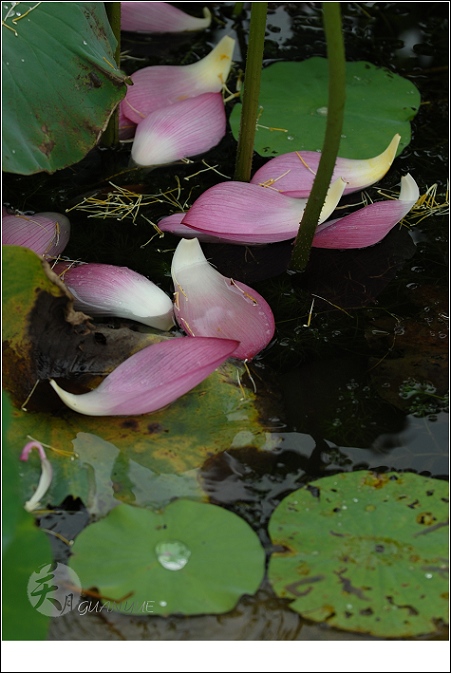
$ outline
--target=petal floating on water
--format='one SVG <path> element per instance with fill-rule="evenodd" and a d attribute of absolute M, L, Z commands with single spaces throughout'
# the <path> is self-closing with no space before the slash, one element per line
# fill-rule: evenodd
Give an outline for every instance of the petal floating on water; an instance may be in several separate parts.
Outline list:
<path fill-rule="evenodd" d="M 213 268 L 206 259 L 197 239 L 181 239 L 174 254 L 171 271 L 175 287 L 175 315 L 180 326 L 189 334 L 195 338 L 205 336 L 237 339 L 241 343 L 232 356 L 242 359 L 250 359 L 266 347 L 273 337 L 275 329 L 274 317 L 270 307 L 261 295 L 243 283 L 225 277 Z"/>
<path fill-rule="evenodd" d="M 76 395 L 65 391 L 52 379 L 50 383 L 64 403 L 73 410 L 83 414 L 92 416 L 135 415 L 150 413 L 166 406 L 196 386 L 230 357 L 238 345 L 236 340 L 227 339 L 179 337 L 152 345 L 134 354 L 108 375 L 96 389 L 84 394 Z"/>

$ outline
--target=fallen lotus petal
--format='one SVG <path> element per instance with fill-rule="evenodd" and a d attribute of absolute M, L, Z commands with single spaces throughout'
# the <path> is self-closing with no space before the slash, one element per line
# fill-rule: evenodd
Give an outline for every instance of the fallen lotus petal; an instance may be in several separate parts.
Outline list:
<path fill-rule="evenodd" d="M 119 104 L 118 113 L 119 139 L 122 140 L 128 140 L 134 137 L 137 124 L 129 119 L 124 114 L 121 106 Z"/>
<path fill-rule="evenodd" d="M 204 18 L 198 18 L 189 15 L 166 2 L 121 2 L 121 30 L 135 32 L 159 33 L 170 32 L 170 33 L 201 30 L 207 28 L 211 22 L 211 14 L 207 7 L 203 8 Z"/>
<path fill-rule="evenodd" d="M 39 507 L 41 501 L 48 489 L 51 483 L 53 475 L 52 467 L 46 456 L 43 446 L 37 441 L 33 440 L 25 445 L 20 456 L 20 460 L 27 461 L 30 453 L 33 448 L 37 449 L 39 453 L 41 461 L 41 474 L 38 486 L 35 493 L 30 500 L 25 503 L 24 507 L 26 511 L 31 512 Z"/>
<path fill-rule="evenodd" d="M 61 254 L 69 241 L 70 233 L 70 223 L 68 218 L 61 214 L 53 212 L 43 212 L 32 215 L 7 215 L 2 218 L 2 244 L 9 245 L 15 245 L 29 248 L 38 254 L 48 258 L 54 258 Z"/>
<path fill-rule="evenodd" d="M 213 186 L 200 196 L 183 218 L 182 223 L 206 234 L 218 237 L 225 241 L 246 244 L 263 244 L 296 238 L 305 208 L 308 199 L 291 198 L 253 184 L 232 181 Z M 321 213 L 320 222 L 324 221 L 334 210 L 342 195 L 346 183 L 341 178 L 331 184 Z"/>
<path fill-rule="evenodd" d="M 85 394 L 75 395 L 62 390 L 52 379 L 50 383 L 64 403 L 73 410 L 86 415 L 95 416 L 124 415 L 138 415 L 152 412 L 164 407 L 196 386 L 230 357 L 238 345 L 238 341 L 226 339 L 180 337 L 146 347 L 130 357 L 105 378 L 98 388 Z"/>
<path fill-rule="evenodd" d="M 188 157 L 197 155 L 207 151 L 218 144 L 225 134 L 226 130 L 226 118 L 223 100 L 221 93 L 207 93 L 196 97 L 187 99 L 151 113 L 137 125 L 131 152 L 132 159 L 139 166 L 152 166 L 170 163 Z"/>
<path fill-rule="evenodd" d="M 174 254 L 171 271 L 175 287 L 175 313 L 178 323 L 187 333 L 196 338 L 206 336 L 238 339 L 241 343 L 232 356 L 241 359 L 250 359 L 268 345 L 274 334 L 275 328 L 274 317 L 270 307 L 260 295 L 247 285 L 223 276 L 208 263 L 197 239 L 181 239 Z"/>
<path fill-rule="evenodd" d="M 206 57 L 195 63 L 184 66 L 150 66 L 139 70 L 132 74 L 131 78 L 134 84 L 127 88 L 126 96 L 121 102 L 121 110 L 124 116 L 138 124 L 152 112 L 160 108 L 164 108 L 175 103 L 207 93 L 217 93 L 221 92 L 226 82 L 230 70 L 235 40 L 226 35 Z"/>
<path fill-rule="evenodd" d="M 375 244 L 384 238 L 393 227 L 404 218 L 419 199 L 419 189 L 414 179 L 408 174 L 401 178 L 401 187 L 399 199 L 373 203 L 345 217 L 326 222 L 318 227 L 313 240 L 312 246 L 318 248 L 346 249 L 353 248 L 364 248 Z"/>
<path fill-rule="evenodd" d="M 134 320 L 157 329 L 168 330 L 174 325 L 172 301 L 159 287 L 142 275 L 128 268 L 105 264 L 91 263 L 67 267 L 66 263 L 55 265 L 54 270 L 62 279 L 75 299 L 73 308 L 93 316 L 112 316 Z"/>
<path fill-rule="evenodd" d="M 188 239 L 195 238 L 202 242 L 222 243 L 224 241 L 218 237 L 212 236 L 199 231 L 191 227 L 182 224 L 182 221 L 185 216 L 186 212 L 179 212 L 163 218 L 158 223 L 158 229 L 165 233 L 169 233 L 179 237 Z"/>
<path fill-rule="evenodd" d="M 306 198 L 310 194 L 322 152 L 304 151 L 283 154 L 273 158 L 260 168 L 251 179 L 251 183 L 266 187 L 288 196 L 296 198 Z M 401 136 L 396 134 L 389 145 L 383 153 L 373 158 L 365 160 L 358 160 L 342 158 L 337 158 L 332 178 L 332 182 L 341 176 L 347 183 L 343 194 L 347 194 L 369 186 L 381 179 L 388 171 L 395 157 Z"/>

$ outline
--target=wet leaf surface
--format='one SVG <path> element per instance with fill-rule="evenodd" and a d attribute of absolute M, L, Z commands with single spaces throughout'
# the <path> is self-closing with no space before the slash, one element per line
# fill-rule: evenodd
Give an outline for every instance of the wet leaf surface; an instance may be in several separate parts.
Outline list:
<path fill-rule="evenodd" d="M 293 151 L 322 149 L 326 125 L 328 97 L 328 68 L 326 59 L 316 57 L 300 62 L 277 62 L 263 70 L 259 103 L 262 109 L 254 145 L 257 152 L 263 156 L 271 156 Z M 363 159 L 375 156 L 382 152 L 396 133 L 402 135 L 398 155 L 410 141 L 410 121 L 417 113 L 420 103 L 420 93 L 413 83 L 385 69 L 379 68 L 368 62 L 347 62 L 346 67 L 346 99 L 342 137 L 339 152 L 340 157 Z M 239 130 L 240 105 L 236 105 L 231 116 L 231 127 L 236 138 Z"/>
<path fill-rule="evenodd" d="M 89 527 L 79 535 L 74 545 L 71 566 L 78 574 L 84 588 L 95 587 L 115 611 L 142 615 L 151 610 L 155 614 L 194 614 L 227 612 L 235 606 L 241 595 L 255 593 L 263 579 L 265 554 L 255 533 L 242 519 L 220 507 L 179 499 L 158 512 L 121 505 L 112 511 L 105 519 Z M 104 558 L 108 558 L 108 565 L 104 564 Z"/>
<path fill-rule="evenodd" d="M 327 623 L 336 627 L 386 638 L 410 637 L 434 632 L 441 620 L 446 621 L 448 612 L 447 596 L 448 486 L 446 482 L 409 474 L 357 472 L 326 477 L 290 494 L 276 509 L 270 521 L 269 530 L 273 544 L 278 547 L 270 559 L 269 578 L 277 594 L 290 600 L 291 607 L 310 620 Z"/>
<path fill-rule="evenodd" d="M 18 12 L 11 11 L 5 2 L 2 6 L 2 18 L 8 27 L 3 30 L 3 79 L 4 108 L 3 169 L 14 173 L 29 174 L 41 171 L 53 172 L 78 161 L 95 145 L 114 107 L 125 94 L 124 76 L 114 63 L 115 39 L 110 28 L 103 6 L 97 3 L 75 2 L 69 4 L 22 2 Z"/>

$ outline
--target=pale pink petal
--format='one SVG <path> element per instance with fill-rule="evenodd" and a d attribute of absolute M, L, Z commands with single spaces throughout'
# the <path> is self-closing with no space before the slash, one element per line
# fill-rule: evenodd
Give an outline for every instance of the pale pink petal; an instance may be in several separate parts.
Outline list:
<path fill-rule="evenodd" d="M 130 77 L 135 84 L 128 86 L 126 95 L 121 104 L 121 113 L 133 122 L 138 123 L 148 116 L 151 112 L 186 99 L 195 97 L 205 93 L 217 93 L 221 92 L 226 82 L 230 69 L 235 41 L 226 35 L 206 57 L 195 63 L 184 66 L 150 66 L 137 71 Z"/>
<path fill-rule="evenodd" d="M 49 488 L 52 481 L 53 475 L 52 467 L 46 456 L 44 448 L 40 442 L 33 440 L 26 444 L 22 451 L 19 459 L 22 461 L 27 461 L 30 453 L 33 448 L 37 449 L 41 460 L 41 473 L 39 482 L 36 490 L 31 499 L 25 503 L 24 507 L 28 512 L 32 512 L 40 506 L 40 502 Z"/>
<path fill-rule="evenodd" d="M 204 18 L 198 18 L 189 15 L 166 2 L 121 2 L 121 30 L 135 32 L 158 33 L 171 33 L 200 30 L 208 27 L 211 22 L 211 14 L 207 7 L 203 8 Z"/>
<path fill-rule="evenodd" d="M 196 386 L 230 357 L 238 345 L 236 340 L 223 339 L 179 337 L 150 346 L 131 356 L 108 376 L 104 380 L 96 390 L 80 395 L 75 395 L 62 390 L 52 379 L 50 383 L 64 403 L 75 411 L 89 416 L 134 415 L 150 413 L 166 406 Z"/>
<path fill-rule="evenodd" d="M 321 152 L 305 151 L 282 154 L 270 160 L 255 173 L 251 180 L 251 184 L 257 184 L 291 197 L 298 198 L 305 198 L 309 196 L 316 174 L 321 156 Z M 395 157 L 401 135 L 396 134 L 387 148 L 383 153 L 373 158 L 365 160 L 358 160 L 342 158 L 337 158 L 332 178 L 332 182 L 341 177 L 347 182 L 344 194 L 351 193 L 369 186 L 381 179 L 388 171 Z"/>
<path fill-rule="evenodd" d="M 175 287 L 175 313 L 178 323 L 187 333 L 196 338 L 204 336 L 238 339 L 241 343 L 232 356 L 242 359 L 250 359 L 266 347 L 273 337 L 275 329 L 274 318 L 270 307 L 261 295 L 243 283 L 224 277 L 209 264 L 204 255 L 197 239 L 188 240 L 182 239 L 178 245 L 173 258 L 171 271 Z"/>
<path fill-rule="evenodd" d="M 221 93 L 207 93 L 196 97 L 187 99 L 151 113 L 142 121 L 137 126 L 131 152 L 132 159 L 139 166 L 152 166 L 170 163 L 192 156 L 202 154 L 218 144 L 225 134 L 226 128 L 226 118 L 223 100 Z"/>
<path fill-rule="evenodd" d="M 399 199 L 373 203 L 342 218 L 336 219 L 318 226 L 312 245 L 317 248 L 345 249 L 352 248 L 364 248 L 375 244 L 384 238 L 393 227 L 405 217 L 418 200 L 419 196 L 418 186 L 413 178 L 408 174 L 401 178 L 401 190 Z"/>
<path fill-rule="evenodd" d="M 248 183 L 231 181 L 227 183 L 221 183 L 209 189 L 198 198 L 182 220 L 182 224 L 207 234 L 219 237 L 225 241 L 247 244 L 260 244 L 292 239 L 296 237 L 305 208 L 307 200 L 288 197 L 262 187 Z M 320 221 L 324 221 L 332 213 L 341 197 L 345 183 L 340 179 L 331 185 L 321 215 Z"/>
<path fill-rule="evenodd" d="M 15 245 L 29 248 L 46 258 L 54 258 L 63 252 L 69 240 L 70 234 L 70 223 L 67 217 L 61 214 L 52 212 L 45 212 L 32 215 L 7 215 L 2 218 L 2 244 L 9 245 Z"/>
<path fill-rule="evenodd" d="M 174 326 L 172 301 L 159 287 L 142 275 L 128 268 L 105 264 L 90 263 L 77 266 L 55 265 L 54 270 L 62 279 L 75 299 L 74 308 L 91 316 L 114 316 L 122 318 L 131 319 L 158 329 L 167 330 Z"/>

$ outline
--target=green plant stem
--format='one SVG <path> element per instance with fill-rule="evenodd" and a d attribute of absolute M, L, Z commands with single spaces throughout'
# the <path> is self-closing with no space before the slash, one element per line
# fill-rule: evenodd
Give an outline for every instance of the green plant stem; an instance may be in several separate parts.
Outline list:
<path fill-rule="evenodd" d="M 257 118 L 264 44 L 267 10 L 268 2 L 252 2 L 251 7 L 251 13 L 249 37 L 243 92 L 239 135 L 234 180 L 248 182 L 251 176 L 253 152 Z"/>
<path fill-rule="evenodd" d="M 117 41 L 117 44 L 114 56 L 117 66 L 120 67 L 121 30 L 120 32 L 121 18 L 121 2 L 106 2 L 104 3 L 108 19 L 114 35 Z M 107 127 L 102 135 L 101 144 L 104 147 L 115 147 L 119 142 L 119 121 L 118 113 L 119 107 L 117 106 L 110 118 Z"/>
<path fill-rule="evenodd" d="M 235 5 L 232 14 L 233 17 L 235 18 L 239 16 L 240 16 L 243 11 L 244 7 L 244 2 L 235 2 Z"/>
<path fill-rule="evenodd" d="M 323 2 L 323 19 L 326 38 L 329 74 L 327 126 L 319 166 L 295 242 L 290 267 L 294 270 L 303 271 L 307 265 L 314 235 L 331 180 L 339 148 L 343 123 L 346 89 L 346 67 L 344 46 L 341 22 L 340 2 Z"/>

